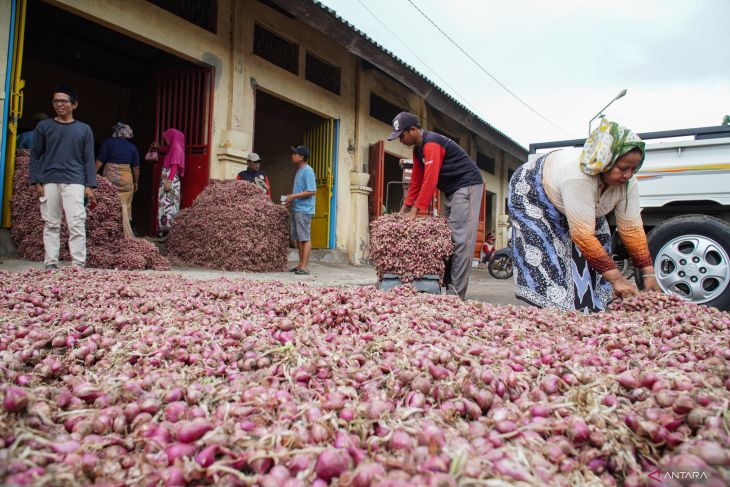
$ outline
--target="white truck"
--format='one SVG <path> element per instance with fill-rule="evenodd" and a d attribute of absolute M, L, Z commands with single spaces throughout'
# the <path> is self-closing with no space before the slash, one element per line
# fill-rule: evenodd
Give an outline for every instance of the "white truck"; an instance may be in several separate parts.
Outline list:
<path fill-rule="evenodd" d="M 730 311 L 730 126 L 720 126 L 637 134 L 648 143 L 645 161 L 638 174 L 642 215 L 658 282 L 663 290 L 698 304 L 705 304 Z M 582 145 L 584 140 L 576 140 L 530 144 L 530 159 L 541 156 L 535 151 Z M 614 259 L 627 276 L 633 272 L 617 233 L 613 232 Z"/>

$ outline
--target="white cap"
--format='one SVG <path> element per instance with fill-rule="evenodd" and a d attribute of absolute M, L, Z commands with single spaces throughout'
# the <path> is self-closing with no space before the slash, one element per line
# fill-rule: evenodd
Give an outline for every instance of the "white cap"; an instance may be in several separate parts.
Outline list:
<path fill-rule="evenodd" d="M 249 153 L 247 158 L 249 162 L 255 162 L 253 163 L 261 162 L 261 158 L 260 157 L 257 153 L 251 153 L 253 152 Z"/>

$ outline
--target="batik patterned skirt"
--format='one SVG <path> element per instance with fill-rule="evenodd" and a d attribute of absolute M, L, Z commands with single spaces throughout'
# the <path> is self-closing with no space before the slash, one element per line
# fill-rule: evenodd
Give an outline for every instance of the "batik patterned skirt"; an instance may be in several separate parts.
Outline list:
<path fill-rule="evenodd" d="M 158 234 L 162 236 L 166 235 L 169 231 L 173 221 L 179 212 L 180 208 L 181 187 L 181 183 L 177 173 L 174 177 L 171 183 L 171 190 L 165 191 L 165 182 L 169 180 L 170 168 L 163 168 L 161 176 L 158 194 Z"/>
<path fill-rule="evenodd" d="M 122 204 L 122 209 L 123 231 L 126 238 L 134 238 L 130 223 L 132 219 L 132 204 L 134 193 L 134 184 L 131 166 L 127 164 L 105 163 L 102 173 L 112 184 L 116 189 Z"/>
<path fill-rule="evenodd" d="M 508 205 L 513 227 L 512 245 L 514 254 L 514 280 L 516 297 L 539 307 L 553 307 L 569 311 L 593 312 L 604 310 L 612 297 L 612 288 L 609 282 L 589 266 L 586 260 L 570 237 L 568 219 L 549 200 L 542 183 L 543 167 L 547 156 L 543 156 L 518 168 L 510 181 Z M 596 237 L 610 255 L 611 249 L 610 231 L 606 217 L 598 217 L 596 221 Z"/>

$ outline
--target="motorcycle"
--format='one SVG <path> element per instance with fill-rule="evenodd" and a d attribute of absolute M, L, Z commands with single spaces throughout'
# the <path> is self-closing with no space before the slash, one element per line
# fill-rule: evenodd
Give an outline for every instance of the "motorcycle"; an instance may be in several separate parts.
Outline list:
<path fill-rule="evenodd" d="M 507 279 L 513 276 L 513 251 L 510 245 L 495 252 L 490 259 L 488 265 L 488 270 L 491 276 L 497 279 Z"/>
<path fill-rule="evenodd" d="M 512 228 L 511 221 L 507 230 L 508 234 L 508 242 L 507 246 L 495 252 L 491 257 L 488 264 L 488 270 L 491 276 L 497 279 L 507 279 L 513 276 L 513 261 L 512 238 Z"/>

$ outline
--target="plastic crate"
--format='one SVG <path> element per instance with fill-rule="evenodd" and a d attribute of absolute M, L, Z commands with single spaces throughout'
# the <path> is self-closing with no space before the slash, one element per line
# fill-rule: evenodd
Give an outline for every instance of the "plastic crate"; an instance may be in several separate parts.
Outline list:
<path fill-rule="evenodd" d="M 412 285 L 420 292 L 436 294 L 440 294 L 441 292 L 440 280 L 438 275 L 427 275 L 408 283 L 403 283 L 400 279 L 398 275 L 390 274 L 384 274 L 382 279 L 378 284 L 378 289 L 386 291 L 396 287 L 409 284 Z"/>

